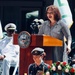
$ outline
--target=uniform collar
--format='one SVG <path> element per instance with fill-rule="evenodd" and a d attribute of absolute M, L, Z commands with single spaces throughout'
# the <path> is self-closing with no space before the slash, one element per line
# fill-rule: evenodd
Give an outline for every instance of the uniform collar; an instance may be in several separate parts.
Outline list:
<path fill-rule="evenodd" d="M 39 66 L 41 65 L 45 64 L 44 63 L 44 61 L 42 59 L 41 62 Z M 35 64 L 35 67 L 37 67 L 38 65 Z"/>

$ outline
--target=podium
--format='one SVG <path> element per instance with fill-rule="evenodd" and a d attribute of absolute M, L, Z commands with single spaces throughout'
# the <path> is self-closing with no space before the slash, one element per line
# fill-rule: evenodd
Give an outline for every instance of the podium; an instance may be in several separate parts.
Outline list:
<path fill-rule="evenodd" d="M 29 46 L 30 47 L 24 48 L 20 48 L 20 55 L 19 68 L 19 75 L 25 75 L 23 74 L 28 73 L 28 68 L 29 64 L 33 63 L 33 60 L 31 52 L 33 48 L 38 47 L 44 48 L 46 53 L 46 58 L 45 62 L 49 64 L 53 63 L 52 62 L 52 54 L 51 56 L 52 47 L 58 46 L 62 46 L 62 41 L 57 39 L 50 36 L 40 35 L 31 35 L 31 42 Z M 14 34 L 13 39 L 14 37 L 14 42 L 12 43 L 17 44 L 18 44 L 18 34 Z"/>

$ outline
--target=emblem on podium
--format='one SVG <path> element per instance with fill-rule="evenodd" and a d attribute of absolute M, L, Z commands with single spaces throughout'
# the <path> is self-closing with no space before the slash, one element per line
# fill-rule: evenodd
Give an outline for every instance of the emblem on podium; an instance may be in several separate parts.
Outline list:
<path fill-rule="evenodd" d="M 18 43 L 21 48 L 27 48 L 30 44 L 30 40 L 31 42 L 30 38 L 31 38 L 30 34 L 26 31 L 22 31 L 18 36 Z"/>

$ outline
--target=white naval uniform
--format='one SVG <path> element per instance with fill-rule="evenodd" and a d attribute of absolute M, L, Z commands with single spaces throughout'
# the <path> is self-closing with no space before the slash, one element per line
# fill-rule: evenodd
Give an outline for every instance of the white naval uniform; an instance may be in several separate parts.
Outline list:
<path fill-rule="evenodd" d="M 10 37 L 6 36 L 5 38 L 0 41 L 0 52 L 1 54 L 6 56 L 3 60 L 2 67 L 3 65 L 2 69 L 3 67 L 2 75 L 9 75 L 9 71 L 10 69 L 11 63 L 18 63 L 16 62 L 20 59 L 17 59 L 17 55 L 19 52 L 19 46 L 17 45 L 13 45 L 13 37 Z"/>

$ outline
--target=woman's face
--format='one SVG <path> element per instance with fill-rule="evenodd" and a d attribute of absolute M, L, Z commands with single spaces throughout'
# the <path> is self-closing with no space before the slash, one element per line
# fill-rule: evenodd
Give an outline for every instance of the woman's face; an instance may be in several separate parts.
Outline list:
<path fill-rule="evenodd" d="M 55 20 L 54 19 L 54 15 L 53 12 L 49 9 L 47 11 L 47 18 L 51 21 Z"/>
<path fill-rule="evenodd" d="M 41 56 L 39 55 L 33 55 L 33 59 L 35 63 L 37 63 L 41 60 Z"/>

